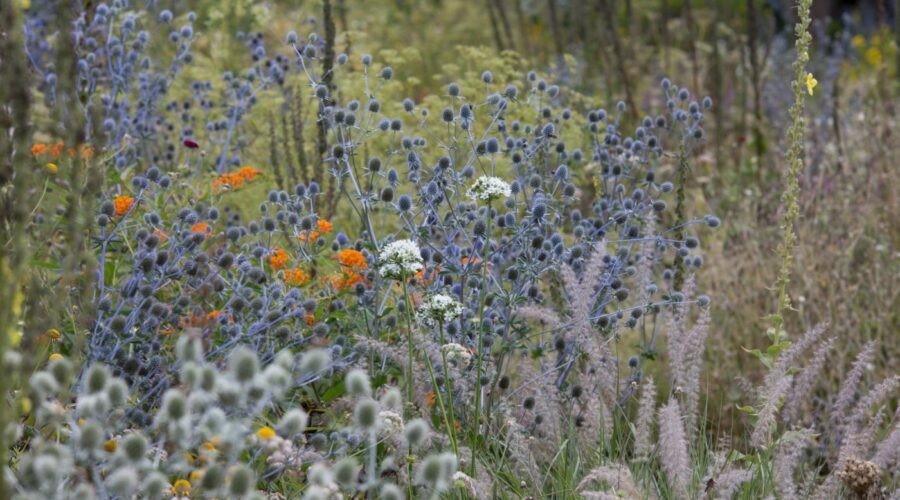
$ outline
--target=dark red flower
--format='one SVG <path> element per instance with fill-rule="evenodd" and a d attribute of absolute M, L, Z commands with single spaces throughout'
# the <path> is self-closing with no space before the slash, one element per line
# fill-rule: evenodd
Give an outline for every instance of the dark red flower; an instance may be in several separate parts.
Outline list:
<path fill-rule="evenodd" d="M 199 144 L 194 141 L 189 139 L 185 139 L 183 142 L 183 145 L 191 149 L 195 149 L 199 147 Z"/>

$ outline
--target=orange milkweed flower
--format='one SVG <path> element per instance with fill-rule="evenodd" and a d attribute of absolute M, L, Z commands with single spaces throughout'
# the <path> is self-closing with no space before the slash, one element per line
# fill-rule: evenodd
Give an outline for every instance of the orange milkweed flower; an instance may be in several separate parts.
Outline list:
<path fill-rule="evenodd" d="M 318 231 L 307 231 L 303 230 L 298 236 L 298 239 L 303 242 L 316 240 L 320 234 Z"/>
<path fill-rule="evenodd" d="M 115 215 L 120 217 L 126 214 L 130 210 L 133 205 L 135 200 L 131 197 L 127 195 L 119 195 L 113 199 L 114 206 L 114 210 Z"/>
<path fill-rule="evenodd" d="M 328 234 L 332 231 L 333 227 L 332 223 L 324 219 L 319 219 L 317 222 L 317 226 L 320 233 L 324 234 Z"/>
<path fill-rule="evenodd" d="M 48 149 L 46 144 L 40 143 L 32 144 L 31 151 L 32 156 L 40 156 L 46 154 Z"/>
<path fill-rule="evenodd" d="M 301 269 L 297 268 L 289 269 L 284 271 L 284 280 L 288 285 L 295 286 L 301 286 L 305 284 L 310 280 L 309 276 L 306 272 Z"/>
<path fill-rule="evenodd" d="M 269 256 L 269 264 L 273 270 L 278 270 L 283 269 L 286 265 L 288 260 L 288 256 L 285 250 L 279 247 L 278 249 Z"/>
<path fill-rule="evenodd" d="M 304 318 L 305 323 L 309 326 L 311 326 L 315 325 L 316 321 L 315 320 L 315 316 L 312 314 L 306 314 Z"/>
<path fill-rule="evenodd" d="M 193 225 L 191 229 L 192 232 L 210 233 L 212 231 L 207 223 L 200 222 Z"/>
<path fill-rule="evenodd" d="M 353 249 L 343 249 L 338 254 L 338 260 L 340 264 L 348 268 L 356 270 L 363 270 L 367 269 L 367 262 L 365 256 L 357 250 Z"/>
<path fill-rule="evenodd" d="M 251 181 L 253 180 L 262 173 L 253 167 L 249 166 L 245 166 L 238 170 L 237 175 L 241 177 L 244 181 Z"/>

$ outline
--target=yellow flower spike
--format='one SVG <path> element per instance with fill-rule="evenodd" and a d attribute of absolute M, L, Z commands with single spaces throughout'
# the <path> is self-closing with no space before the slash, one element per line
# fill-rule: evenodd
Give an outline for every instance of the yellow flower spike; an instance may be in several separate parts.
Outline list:
<path fill-rule="evenodd" d="M 59 340 L 61 337 L 61 333 L 56 329 L 50 329 L 45 333 L 53 340 Z"/>
<path fill-rule="evenodd" d="M 267 440 L 272 439 L 276 436 L 276 432 L 271 427 L 265 426 L 257 430 L 256 435 L 259 439 L 263 440 Z"/>
<path fill-rule="evenodd" d="M 114 438 L 106 441 L 103 446 L 104 450 L 110 453 L 116 452 L 117 448 L 117 442 Z"/>
<path fill-rule="evenodd" d="M 52 362 L 54 361 L 63 359 L 63 357 L 61 354 L 57 353 L 54 353 L 49 356 L 48 361 Z"/>
<path fill-rule="evenodd" d="M 809 95 L 813 95 L 813 89 L 817 86 L 818 82 L 812 73 L 808 73 L 805 82 Z"/>
<path fill-rule="evenodd" d="M 47 163 L 46 166 L 51 175 L 56 175 L 58 171 L 58 166 L 54 163 Z"/>

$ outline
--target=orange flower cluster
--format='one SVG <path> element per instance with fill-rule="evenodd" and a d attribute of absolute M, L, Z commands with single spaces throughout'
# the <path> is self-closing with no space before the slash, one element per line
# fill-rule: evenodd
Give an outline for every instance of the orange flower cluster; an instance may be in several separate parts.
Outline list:
<path fill-rule="evenodd" d="M 113 199 L 114 207 L 114 212 L 116 216 L 120 217 L 126 214 L 130 210 L 134 203 L 134 198 L 130 196 L 126 195 L 119 195 Z"/>
<path fill-rule="evenodd" d="M 426 272 L 426 269 L 423 269 L 416 273 L 415 277 L 418 282 L 424 285 L 430 284 L 434 278 L 436 278 L 439 274 L 441 268 L 438 264 L 431 272 Z"/>
<path fill-rule="evenodd" d="M 328 282 L 337 290 L 340 291 L 348 289 L 361 282 L 365 282 L 365 278 L 361 274 L 349 269 L 344 269 L 344 271 L 327 277 Z"/>
<path fill-rule="evenodd" d="M 367 262 L 363 254 L 357 250 L 353 249 L 347 249 L 339 251 L 338 255 L 338 260 L 342 266 L 346 267 L 352 270 L 363 270 L 367 269 Z"/>
<path fill-rule="evenodd" d="M 236 189 L 242 186 L 246 182 L 254 181 L 262 173 L 253 167 L 248 166 L 244 166 L 236 172 L 230 173 L 225 173 L 213 180 L 212 185 L 213 189 L 217 191 L 228 189 Z"/>
<path fill-rule="evenodd" d="M 211 229 L 209 225 L 206 223 L 201 222 L 193 225 L 191 229 L 192 232 L 198 232 L 207 234 L 211 233 Z"/>
<path fill-rule="evenodd" d="M 299 234 L 298 239 L 303 242 L 316 240 L 321 234 L 329 234 L 333 229 L 333 225 L 328 221 L 323 219 L 317 220 L 317 226 L 318 230 L 314 230 L 310 232 L 306 231 L 303 231 Z"/>
<path fill-rule="evenodd" d="M 190 316 L 179 318 L 178 324 L 181 329 L 192 328 L 204 328 L 214 326 L 222 316 L 226 314 L 224 310 L 214 310 L 204 315 L 200 311 L 192 313 Z M 229 316 L 225 316 L 229 322 L 233 319 Z"/>
<path fill-rule="evenodd" d="M 53 158 L 60 157 L 65 147 L 62 142 L 54 144 L 37 143 L 32 145 L 31 150 L 32 156 L 36 157 L 48 155 Z M 85 159 L 90 159 L 94 154 L 94 148 L 89 145 L 81 145 L 79 149 L 81 157 Z M 75 148 L 71 147 L 68 150 L 69 157 L 74 157 L 76 153 Z"/>
<path fill-rule="evenodd" d="M 306 272 L 301 269 L 297 268 L 289 269 L 284 271 L 284 280 L 288 285 L 295 286 L 301 286 L 305 284 L 310 280 L 309 276 Z"/>
<path fill-rule="evenodd" d="M 279 247 L 278 249 L 269 256 L 269 264 L 273 270 L 278 270 L 283 269 L 286 265 L 289 257 L 284 249 Z"/>

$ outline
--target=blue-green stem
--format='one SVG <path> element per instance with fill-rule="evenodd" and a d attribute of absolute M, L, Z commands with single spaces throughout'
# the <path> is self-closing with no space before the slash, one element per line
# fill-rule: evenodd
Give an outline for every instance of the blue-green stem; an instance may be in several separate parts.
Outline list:
<path fill-rule="evenodd" d="M 445 342 L 443 330 L 443 321 L 439 321 L 439 334 L 440 346 L 444 376 L 444 384 L 446 388 L 447 400 L 447 405 L 449 408 L 449 419 L 448 432 L 451 438 L 451 442 L 455 443 L 456 424 L 452 391 L 452 385 L 448 365 L 446 351 L 444 347 L 446 345 Z M 457 451 L 454 444 L 454 451 Z"/>
<path fill-rule="evenodd" d="M 476 370 L 477 374 L 476 381 L 476 394 L 474 415 L 475 427 L 471 434 L 470 445 L 472 454 L 470 475 L 473 479 L 476 475 L 476 454 L 477 438 L 480 430 L 481 420 L 481 406 L 482 392 L 481 380 L 483 373 L 483 331 L 484 317 L 488 287 L 488 265 L 487 260 L 490 243 L 492 218 L 490 201 L 486 208 L 486 227 L 481 259 L 482 273 L 480 300 L 477 328 L 477 353 Z"/>

